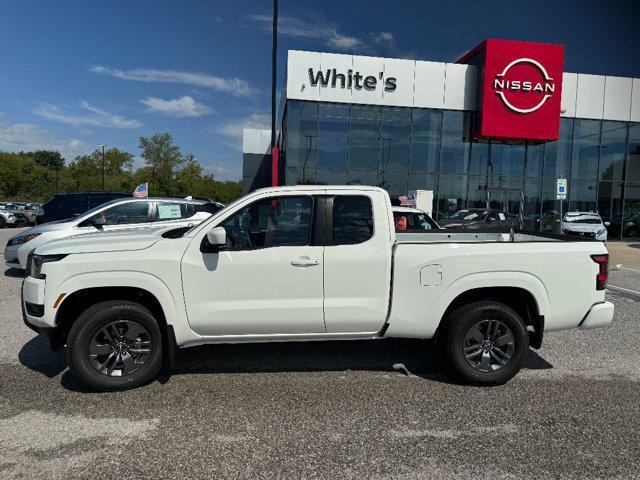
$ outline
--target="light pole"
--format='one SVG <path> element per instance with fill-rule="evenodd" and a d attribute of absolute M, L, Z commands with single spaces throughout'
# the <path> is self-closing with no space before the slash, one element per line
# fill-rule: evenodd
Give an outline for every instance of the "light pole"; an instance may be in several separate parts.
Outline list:
<path fill-rule="evenodd" d="M 279 154 L 276 144 L 276 134 L 275 130 L 276 124 L 276 87 L 277 47 L 278 10 L 278 0 L 274 0 L 273 4 L 272 47 L 272 66 L 271 91 L 271 139 L 272 169 L 272 186 L 276 186 L 278 184 Z"/>
<path fill-rule="evenodd" d="M 104 144 L 99 144 L 98 146 L 102 148 L 102 179 L 101 184 L 102 186 L 101 188 L 104 192 L 105 186 L 105 149 L 106 145 Z"/>

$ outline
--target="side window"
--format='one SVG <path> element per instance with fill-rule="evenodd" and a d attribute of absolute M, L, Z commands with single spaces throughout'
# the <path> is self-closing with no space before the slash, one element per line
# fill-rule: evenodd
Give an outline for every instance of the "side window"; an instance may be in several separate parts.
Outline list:
<path fill-rule="evenodd" d="M 95 215 L 93 218 L 104 218 L 106 221 L 106 225 L 137 224 L 140 223 L 145 223 L 149 221 L 148 213 L 149 205 L 145 200 L 141 202 L 131 202 L 118 205 L 103 211 Z"/>
<path fill-rule="evenodd" d="M 192 215 L 187 213 L 186 208 L 188 205 L 180 203 L 164 202 L 157 202 L 156 205 L 156 212 L 153 221 L 160 221 L 177 220 L 187 218 Z"/>
<path fill-rule="evenodd" d="M 350 245 L 362 243 L 370 239 L 373 235 L 373 216 L 371 200 L 367 196 L 357 195 L 343 195 L 334 197 L 333 204 L 333 245 Z"/>
<path fill-rule="evenodd" d="M 270 198 L 254 202 L 229 218 L 221 225 L 225 228 L 227 235 L 227 250 L 241 250 L 285 246 L 305 246 L 309 244 L 311 230 L 313 201 L 311 197 L 305 197 L 283 196 L 285 197 Z"/>

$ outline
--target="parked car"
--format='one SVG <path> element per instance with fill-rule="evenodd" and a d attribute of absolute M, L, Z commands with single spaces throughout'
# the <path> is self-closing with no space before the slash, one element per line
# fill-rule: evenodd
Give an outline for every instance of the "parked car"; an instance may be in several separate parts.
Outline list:
<path fill-rule="evenodd" d="M 9 239 L 4 252 L 5 266 L 12 268 L 26 268 L 28 255 L 37 247 L 53 240 L 97 231 L 104 233 L 111 231 L 147 227 L 152 228 L 183 227 L 196 225 L 220 209 L 219 206 L 202 201 L 190 201 L 182 199 L 165 199 L 161 198 L 143 199 L 117 199 L 103 204 L 78 217 L 64 221 L 46 223 L 22 232 Z"/>
<path fill-rule="evenodd" d="M 517 216 L 508 215 L 496 209 L 466 209 L 456 212 L 453 216 L 440 219 L 438 223 L 443 228 L 449 229 L 451 228 L 476 229 L 490 227 L 497 227 L 501 228 L 506 227 L 519 228 Z"/>
<path fill-rule="evenodd" d="M 603 222 L 599 214 L 592 212 L 568 212 L 563 218 L 561 226 L 561 233 L 568 235 L 591 238 L 603 241 L 607 241 L 607 226 L 609 226 L 609 222 Z"/>
<path fill-rule="evenodd" d="M 20 218 L 14 210 L 9 207 L 8 209 L 6 204 L 2 203 L 4 204 L 0 204 L 0 228 L 11 227 L 19 226 Z"/>
<path fill-rule="evenodd" d="M 396 232 L 400 232 L 410 230 L 425 230 L 438 229 L 440 228 L 436 222 L 428 215 L 424 212 L 416 208 L 408 207 L 394 206 L 392 208 Z"/>
<path fill-rule="evenodd" d="M 36 209 L 31 207 L 29 204 L 23 203 L 13 203 L 13 209 L 23 215 L 26 219 L 28 225 L 35 225 L 37 220 Z"/>
<path fill-rule="evenodd" d="M 504 383 L 518 372 L 529 355 L 529 347 L 540 348 L 544 332 L 575 328 L 605 327 L 612 321 L 614 305 L 605 300 L 608 254 L 603 243 L 561 235 L 506 233 L 440 232 L 395 234 L 389 193 L 379 188 L 360 186 L 295 186 L 268 188 L 252 192 L 181 235 L 167 235 L 167 231 L 139 230 L 125 234 L 91 234 L 51 242 L 37 248 L 30 260 L 22 291 L 25 323 L 48 339 L 53 348 L 65 345 L 71 371 L 89 387 L 105 390 L 133 388 L 153 379 L 164 364 L 169 369 L 178 347 L 217 343 L 374 339 L 393 337 L 433 339 L 455 373 L 465 381 L 480 385 Z"/>
<path fill-rule="evenodd" d="M 88 192 L 57 194 L 50 200 L 45 203 L 37 209 L 37 223 L 41 224 L 53 221 L 66 220 L 79 216 L 92 209 L 109 201 L 120 198 L 131 198 L 131 194 L 127 194 L 119 192 L 114 192 L 100 191 L 98 192 Z"/>

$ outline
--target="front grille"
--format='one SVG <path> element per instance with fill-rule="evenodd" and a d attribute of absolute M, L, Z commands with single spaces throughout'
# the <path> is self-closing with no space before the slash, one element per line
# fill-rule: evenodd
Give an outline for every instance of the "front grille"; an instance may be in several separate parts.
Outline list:
<path fill-rule="evenodd" d="M 575 236 L 585 238 L 596 238 L 596 233 L 594 232 L 577 232 L 568 230 L 568 231 L 564 232 L 568 235 Z"/>

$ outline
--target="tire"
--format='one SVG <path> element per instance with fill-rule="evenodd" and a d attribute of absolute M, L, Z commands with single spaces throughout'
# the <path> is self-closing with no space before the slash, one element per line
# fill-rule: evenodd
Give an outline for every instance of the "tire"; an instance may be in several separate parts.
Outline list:
<path fill-rule="evenodd" d="M 138 387 L 154 379 L 161 369 L 162 363 L 162 336 L 158 323 L 148 309 L 135 302 L 117 300 L 101 302 L 85 310 L 72 325 L 67 338 L 67 353 L 70 370 L 82 382 L 91 388 L 104 391 L 124 390 Z"/>
<path fill-rule="evenodd" d="M 1 216 L 0 219 L 0 229 L 4 229 L 5 227 L 5 222 L 3 218 Z"/>
<path fill-rule="evenodd" d="M 444 348 L 448 366 L 466 383 L 483 386 L 504 384 L 518 373 L 522 367 L 529 349 L 529 336 L 524 321 L 512 308 L 496 301 L 479 301 L 460 307 L 450 314 L 446 320 L 446 335 Z"/>

